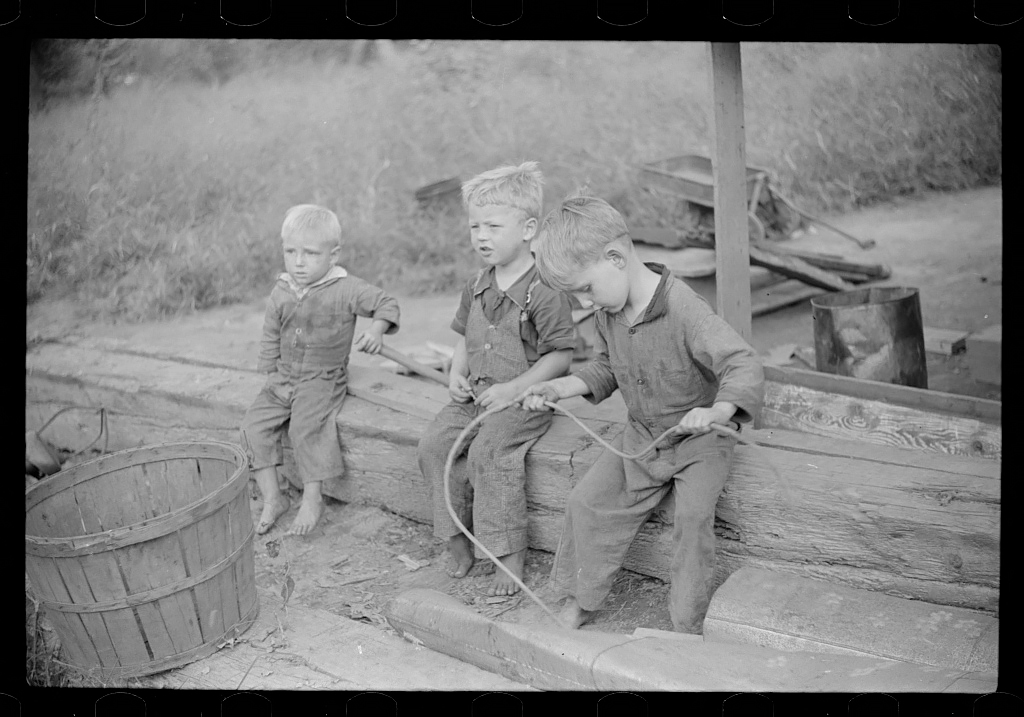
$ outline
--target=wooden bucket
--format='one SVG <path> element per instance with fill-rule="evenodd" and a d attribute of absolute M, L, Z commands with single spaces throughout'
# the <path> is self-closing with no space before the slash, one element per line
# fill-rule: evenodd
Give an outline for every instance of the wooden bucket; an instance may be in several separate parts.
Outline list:
<path fill-rule="evenodd" d="M 66 469 L 26 491 L 26 571 L 71 664 L 106 680 L 144 675 L 184 665 L 214 652 L 225 641 L 246 631 L 259 613 L 255 582 L 247 459 L 241 448 L 222 442 L 161 444 L 118 452 Z"/>

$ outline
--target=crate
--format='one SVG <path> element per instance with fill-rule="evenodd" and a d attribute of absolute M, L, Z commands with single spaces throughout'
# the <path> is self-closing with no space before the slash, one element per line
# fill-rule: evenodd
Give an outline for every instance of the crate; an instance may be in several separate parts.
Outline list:
<path fill-rule="evenodd" d="M 693 203 L 714 209 L 714 182 L 711 159 L 707 157 L 693 154 L 687 154 L 649 163 L 642 165 L 640 172 L 640 181 L 643 186 L 673 193 Z M 748 166 L 746 170 L 747 180 L 747 204 L 751 202 L 759 178 L 770 173 L 766 168 Z"/>
<path fill-rule="evenodd" d="M 258 614 L 248 479 L 249 473 L 245 452 L 230 443 L 166 443 L 114 453 L 66 469 L 34 485 L 26 494 L 26 570 L 34 591 L 61 641 L 67 660 L 82 671 L 105 681 L 149 674 L 181 666 L 215 652 L 223 642 L 248 630 Z"/>

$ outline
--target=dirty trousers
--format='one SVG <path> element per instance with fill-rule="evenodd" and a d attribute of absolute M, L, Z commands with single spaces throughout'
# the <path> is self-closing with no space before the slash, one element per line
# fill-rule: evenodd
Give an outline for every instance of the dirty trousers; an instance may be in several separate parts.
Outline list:
<path fill-rule="evenodd" d="M 711 597 L 715 563 L 714 517 L 716 504 L 730 470 L 735 439 L 712 432 L 690 436 L 638 462 L 625 460 L 606 450 L 569 494 L 561 538 L 552 572 L 553 583 L 586 610 L 597 610 L 610 591 L 618 571 L 637 532 L 669 491 L 674 490 L 673 556 L 670 569 L 670 616 L 677 632 L 701 633 L 703 620 Z M 612 444 L 628 453 L 637 453 L 650 443 L 650 432 L 637 430 L 631 423 Z"/>
<path fill-rule="evenodd" d="M 527 511 L 525 491 L 525 458 L 528 451 L 546 431 L 553 415 L 546 412 L 532 412 L 513 406 L 490 416 L 463 442 L 463 449 L 453 464 L 450 479 L 451 502 L 458 518 L 488 550 L 499 557 L 527 548 Z M 421 473 L 431 486 L 435 538 L 448 539 L 461 532 L 449 516 L 443 493 L 443 473 L 448 454 L 462 430 L 477 416 L 486 410 L 471 403 L 461 404 L 453 402 L 442 408 L 419 442 L 418 457 Z M 475 547 L 477 557 L 486 557 Z"/>
<path fill-rule="evenodd" d="M 345 472 L 344 459 L 337 429 L 336 416 L 344 401 L 347 391 L 347 383 L 327 376 L 318 376 L 292 382 L 275 373 L 269 376 L 265 385 L 246 413 L 241 426 L 241 442 L 248 455 L 251 469 L 256 470 L 273 466 L 279 466 L 283 463 L 282 436 L 286 429 L 290 441 L 298 476 L 303 483 L 328 480 L 343 476 Z"/>

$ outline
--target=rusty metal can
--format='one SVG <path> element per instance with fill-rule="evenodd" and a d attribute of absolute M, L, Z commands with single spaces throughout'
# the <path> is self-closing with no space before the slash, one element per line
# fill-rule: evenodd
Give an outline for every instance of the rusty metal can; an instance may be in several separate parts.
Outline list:
<path fill-rule="evenodd" d="M 927 368 L 919 293 L 916 288 L 898 287 L 873 287 L 819 296 L 811 300 L 813 314 L 816 367 L 818 371 L 857 378 L 927 389 Z"/>

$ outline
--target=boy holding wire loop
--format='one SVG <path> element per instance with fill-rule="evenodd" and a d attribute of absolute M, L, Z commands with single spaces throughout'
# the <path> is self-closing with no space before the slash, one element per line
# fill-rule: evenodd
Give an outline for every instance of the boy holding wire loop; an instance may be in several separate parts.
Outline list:
<path fill-rule="evenodd" d="M 606 449 L 569 495 L 562 535 L 552 571 L 553 584 L 569 595 L 560 619 L 575 629 L 591 619 L 609 592 L 627 551 L 640 528 L 670 489 L 676 493 L 669 611 L 676 631 L 699 633 L 711 597 L 715 560 L 714 510 L 730 469 L 736 438 L 712 430 L 712 423 L 734 428 L 757 417 L 763 402 L 763 368 L 754 350 L 695 292 L 663 266 L 639 260 L 622 216 L 603 200 L 579 194 L 565 199 L 544 221 L 534 246 L 540 276 L 553 287 L 572 293 L 584 308 L 597 307 L 594 358 L 573 374 L 532 385 L 521 403 L 526 410 L 547 411 L 545 403 L 580 395 L 596 404 L 620 389 L 628 410 L 625 429 L 613 444 L 628 455 L 642 451 L 661 433 L 675 426 L 677 433 L 644 457 L 628 461 Z"/>
<path fill-rule="evenodd" d="M 474 564 L 474 548 L 449 515 L 444 492 L 444 471 L 447 458 L 460 433 L 487 410 L 517 398 L 529 385 L 565 374 L 570 366 L 575 337 L 568 297 L 540 282 L 530 248 L 536 232 L 542 205 L 542 177 L 535 161 L 486 171 L 462 185 L 472 245 L 487 267 L 466 283 L 452 328 L 462 336 L 456 347 L 450 373 L 450 402 L 440 412 L 419 442 L 418 457 L 422 474 L 433 488 L 434 536 L 448 541 L 450 560 L 446 570 L 454 578 L 463 578 Z M 525 491 L 525 455 L 548 428 L 552 416 L 515 409 L 498 412 L 483 419 L 464 453 L 456 457 L 450 477 L 450 499 L 456 515 L 511 573 L 522 579 L 527 546 L 527 511 Z M 512 595 L 520 588 L 503 570 L 497 570 L 487 592 L 491 596 Z"/>

